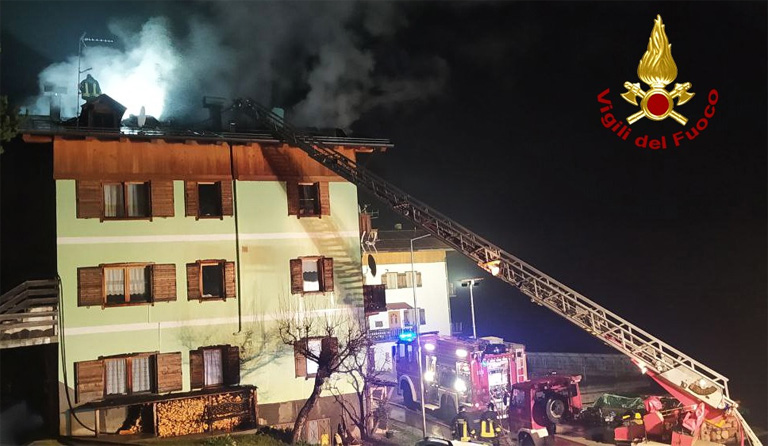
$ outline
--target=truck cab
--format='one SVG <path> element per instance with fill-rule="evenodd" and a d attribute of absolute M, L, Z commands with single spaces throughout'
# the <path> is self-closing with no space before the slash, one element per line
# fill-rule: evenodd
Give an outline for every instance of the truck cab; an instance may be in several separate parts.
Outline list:
<path fill-rule="evenodd" d="M 511 435 L 518 440 L 518 446 L 537 446 L 548 443 L 545 439 L 554 436 L 556 425 L 564 421 L 569 421 L 582 410 L 581 396 L 578 384 L 582 376 L 556 375 L 549 375 L 524 382 L 513 384 L 509 398 L 508 415 L 508 424 Z"/>

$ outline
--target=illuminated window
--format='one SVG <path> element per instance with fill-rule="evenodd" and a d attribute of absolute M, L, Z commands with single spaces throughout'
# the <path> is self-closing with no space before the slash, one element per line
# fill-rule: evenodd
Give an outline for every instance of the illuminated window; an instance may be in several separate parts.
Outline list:
<path fill-rule="evenodd" d="M 106 305 L 114 305 L 130 303 L 142 303 L 149 302 L 151 297 L 151 267 L 147 265 L 141 265 L 137 266 L 104 267 Z"/>

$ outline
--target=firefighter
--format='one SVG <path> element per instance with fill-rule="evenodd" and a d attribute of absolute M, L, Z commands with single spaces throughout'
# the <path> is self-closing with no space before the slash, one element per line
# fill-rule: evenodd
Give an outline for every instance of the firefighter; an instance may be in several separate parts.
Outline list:
<path fill-rule="evenodd" d="M 91 74 L 87 74 L 87 78 L 80 82 L 79 87 L 80 92 L 83 99 L 89 102 L 95 99 L 102 94 L 98 81 L 91 76 Z"/>
<path fill-rule="evenodd" d="M 466 442 L 470 441 L 476 433 L 474 429 L 470 425 L 470 421 L 467 416 L 464 406 L 461 406 L 458 414 L 454 418 L 452 422 L 453 430 L 453 439 Z"/>
<path fill-rule="evenodd" d="M 489 442 L 495 446 L 499 446 L 499 435 L 501 432 L 501 428 L 499 425 L 493 403 L 489 403 L 486 411 L 482 414 L 480 422 L 480 441 Z"/>

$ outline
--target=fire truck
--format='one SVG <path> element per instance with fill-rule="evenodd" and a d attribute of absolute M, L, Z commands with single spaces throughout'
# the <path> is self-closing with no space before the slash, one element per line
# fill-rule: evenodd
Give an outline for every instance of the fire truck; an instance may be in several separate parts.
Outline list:
<path fill-rule="evenodd" d="M 727 377 L 710 368 L 510 253 L 362 167 L 355 160 L 344 155 L 331 144 L 297 131 L 280 116 L 250 99 L 237 99 L 232 106 L 233 110 L 245 112 L 260 122 L 279 140 L 303 150 L 309 157 L 351 183 L 368 191 L 398 214 L 414 223 L 471 260 L 490 274 L 514 287 L 534 303 L 551 311 L 628 357 L 645 373 L 662 386 L 686 408 L 682 414 L 685 430 L 673 433 L 671 443 L 676 446 L 690 446 L 696 441 L 719 441 L 711 431 L 712 427 L 718 427 L 721 439 L 731 435 L 725 426 L 735 429 L 742 442 L 748 441 L 752 446 L 763 446 L 760 440 L 738 410 L 738 404 L 730 394 Z M 453 406 L 469 401 L 472 405 L 481 404 L 472 393 L 468 401 L 469 381 L 459 381 L 460 372 L 467 372 L 459 363 L 473 364 L 469 349 L 466 358 L 456 358 L 455 380 L 450 384 L 450 374 L 437 383 L 437 389 L 444 388 L 444 395 L 456 396 Z M 626 442 L 634 442 L 638 439 L 633 432 L 627 432 Z M 480 359 L 480 367 L 475 368 L 478 377 L 487 370 Z M 439 369 L 435 367 L 435 379 L 439 380 Z M 468 376 L 473 377 L 473 370 L 470 364 Z M 417 388 L 408 386 L 413 396 Z M 472 352 L 486 352 L 472 348 Z M 447 390 L 453 384 L 453 393 Z"/>
<path fill-rule="evenodd" d="M 420 335 L 424 389 L 425 408 L 436 411 L 446 420 L 451 420 L 462 405 L 469 412 L 480 412 L 485 410 L 488 403 L 493 403 L 500 418 L 506 418 L 507 394 L 511 385 L 527 381 L 525 345 L 507 342 L 497 337 L 487 337 L 471 339 L 443 336 L 433 332 Z M 415 336 L 404 336 L 393 347 L 393 355 L 397 376 L 398 388 L 408 406 L 415 406 L 421 399 L 418 359 L 418 346 Z"/>

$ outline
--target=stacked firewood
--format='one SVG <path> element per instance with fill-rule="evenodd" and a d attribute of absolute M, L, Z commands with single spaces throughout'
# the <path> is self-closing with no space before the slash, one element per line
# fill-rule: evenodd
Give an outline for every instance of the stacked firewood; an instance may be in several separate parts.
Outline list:
<path fill-rule="evenodd" d="M 157 430 L 156 434 L 160 437 L 165 437 L 185 435 L 205 432 L 207 425 L 204 415 L 206 402 L 203 397 L 195 398 L 174 400 L 158 403 L 156 407 L 157 413 Z"/>
<path fill-rule="evenodd" d="M 176 400 L 157 403 L 157 435 L 161 437 L 179 436 L 210 431 L 230 431 L 247 421 L 247 416 L 236 409 L 247 402 L 242 393 L 231 393 Z"/>
<path fill-rule="evenodd" d="M 737 419 L 733 417 L 729 417 L 717 423 L 704 422 L 701 427 L 701 434 L 700 436 L 702 440 L 720 443 L 727 443 L 736 442 L 739 438 L 739 423 Z"/>

